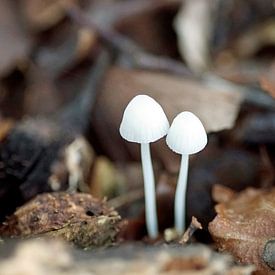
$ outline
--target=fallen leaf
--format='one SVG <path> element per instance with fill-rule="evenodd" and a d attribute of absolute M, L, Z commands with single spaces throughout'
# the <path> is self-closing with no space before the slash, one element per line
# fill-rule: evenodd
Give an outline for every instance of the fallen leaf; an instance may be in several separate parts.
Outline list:
<path fill-rule="evenodd" d="M 212 189 L 212 196 L 214 201 L 218 203 L 225 203 L 231 200 L 235 194 L 235 193 L 232 189 L 222 185 L 216 184 L 215 184 Z"/>
<path fill-rule="evenodd" d="M 159 102 L 162 106 L 170 121 L 180 112 L 185 111 L 190 111 L 196 114 L 202 121 L 208 133 L 230 128 L 233 127 L 242 99 L 240 94 L 222 90 L 216 90 L 206 87 L 198 81 L 183 78 L 167 74 L 155 72 L 129 70 L 116 67 L 112 67 L 107 74 L 96 102 L 92 118 L 92 125 L 95 132 L 96 138 L 104 151 L 107 154 L 113 159 L 124 160 L 129 159 L 129 155 L 133 158 L 138 159 L 138 146 L 134 144 L 123 141 L 119 134 L 119 127 L 124 109 L 130 100 L 138 94 L 147 94 Z M 152 147 L 158 158 L 161 159 L 165 166 L 169 170 L 177 170 L 170 167 L 178 162 L 177 156 L 169 151 L 166 145 L 164 139 L 152 145 Z"/>
<path fill-rule="evenodd" d="M 215 207 L 217 215 L 213 221 L 209 225 L 209 230 L 214 240 L 216 245 L 220 251 L 225 251 L 231 253 L 239 262 L 249 264 L 255 264 L 260 271 L 268 272 L 275 271 L 274 256 L 274 248 L 271 252 L 270 250 L 273 246 L 275 231 L 275 214 L 274 210 L 275 206 L 275 189 L 267 190 L 249 188 L 242 192 L 236 195 L 228 202 L 219 204 Z M 267 274 L 275 274 L 274 272 Z"/>
<path fill-rule="evenodd" d="M 237 93 L 233 93 L 229 91 L 221 90 L 216 90 L 206 87 L 198 81 L 179 77 L 171 75 L 154 72 L 128 70 L 113 67 L 106 76 L 106 80 L 102 89 L 98 103 L 101 104 L 106 101 L 108 95 L 109 103 L 105 108 L 119 120 L 115 121 L 117 125 L 127 104 L 132 97 L 138 94 L 143 93 L 150 95 L 158 101 L 163 107 L 170 121 L 174 118 L 177 113 L 186 110 L 194 112 L 202 121 L 208 133 L 222 130 L 229 129 L 233 126 L 239 109 L 239 105 L 242 100 L 242 96 Z M 112 100 L 112 96 L 116 98 L 116 102 Z"/>

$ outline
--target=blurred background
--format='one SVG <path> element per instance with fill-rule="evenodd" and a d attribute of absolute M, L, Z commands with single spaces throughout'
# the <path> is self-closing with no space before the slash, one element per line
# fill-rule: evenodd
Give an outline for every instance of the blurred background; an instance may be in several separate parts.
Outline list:
<path fill-rule="evenodd" d="M 188 184 L 187 207 L 189 223 L 192 216 L 196 216 L 206 229 L 197 237 L 208 242 L 207 224 L 214 216 L 213 186 L 223 185 L 238 191 L 250 186 L 257 187 L 266 187 L 274 185 L 275 141 L 275 58 L 275 18 L 274 1 L 263 0 L 84 0 L 0 0 L 0 217 L 2 221 L 18 207 L 39 193 L 66 190 L 78 190 L 89 193 L 99 198 L 107 197 L 109 201 L 129 222 L 122 233 L 125 238 L 140 239 L 146 235 L 143 204 L 143 184 L 140 164 L 139 146 L 121 139 L 118 130 L 123 112 L 128 102 L 137 94 L 148 94 L 161 104 L 171 123 L 176 114 L 183 111 L 192 111 L 201 119 L 208 133 L 209 143 L 205 150 L 191 157 Z M 161 230 L 173 226 L 173 202 L 180 157 L 169 150 L 163 139 L 151 145 L 154 161 L 160 226 Z"/>

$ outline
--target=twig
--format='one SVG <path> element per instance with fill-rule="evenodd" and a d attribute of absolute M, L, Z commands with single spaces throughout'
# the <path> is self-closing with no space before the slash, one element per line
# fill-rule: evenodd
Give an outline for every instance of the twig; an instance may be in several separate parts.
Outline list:
<path fill-rule="evenodd" d="M 108 2 L 107 5 L 99 1 L 92 4 L 92 8 L 91 15 L 92 17 L 96 17 L 97 22 L 101 25 L 102 24 L 107 25 L 111 27 L 116 25 L 119 22 L 126 18 L 130 18 L 142 14 L 152 13 L 158 10 L 168 8 L 174 7 L 176 9 L 182 4 L 182 0 L 133 0 L 129 1 L 113 1 L 112 3 Z"/>
<path fill-rule="evenodd" d="M 136 190 L 134 190 L 125 194 L 112 199 L 108 201 L 108 204 L 109 206 L 114 208 L 117 209 L 129 204 L 133 203 L 133 202 L 143 198 L 144 196 L 144 191 L 140 189 Z"/>
<path fill-rule="evenodd" d="M 128 64 L 135 68 L 153 70 L 164 71 L 179 75 L 189 76 L 189 77 L 193 76 L 193 75 L 182 62 L 180 62 L 168 57 L 158 56 L 148 53 L 144 51 L 133 41 L 127 37 L 110 28 L 104 27 L 100 27 L 97 23 L 93 21 L 88 19 L 78 8 L 75 7 L 68 9 L 68 15 L 77 23 L 82 26 L 88 27 L 92 29 L 97 32 L 102 41 L 108 44 L 118 51 L 127 58 Z"/>
<path fill-rule="evenodd" d="M 201 229 L 202 229 L 202 226 L 200 222 L 193 216 L 192 215 L 192 220 L 189 226 L 185 232 L 183 236 L 180 240 L 179 242 L 180 244 L 184 244 L 188 242 L 196 230 Z"/>
<path fill-rule="evenodd" d="M 96 64 L 92 64 L 91 69 L 87 76 L 87 80 L 85 83 L 85 85 L 80 93 L 73 102 L 64 108 L 59 115 L 59 118 L 64 128 L 66 124 L 66 128 L 78 133 L 82 133 L 86 131 L 90 123 L 89 119 L 90 115 L 97 93 L 100 84 L 111 62 L 109 53 L 103 49 L 100 53 L 95 63 Z"/>

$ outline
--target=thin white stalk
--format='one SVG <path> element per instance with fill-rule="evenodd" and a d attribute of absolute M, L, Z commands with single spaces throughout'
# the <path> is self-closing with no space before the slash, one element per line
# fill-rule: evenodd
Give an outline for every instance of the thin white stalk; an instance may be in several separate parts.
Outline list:
<path fill-rule="evenodd" d="M 181 234 L 184 232 L 185 228 L 186 208 L 186 193 L 187 181 L 188 169 L 189 155 L 182 155 L 180 170 L 177 185 L 175 196 L 174 217 L 175 215 L 175 226 L 178 233 Z"/>
<path fill-rule="evenodd" d="M 156 203 L 155 184 L 152 164 L 149 143 L 141 143 L 141 155 L 143 174 L 144 182 L 145 204 L 145 210 L 146 222 L 148 234 L 150 238 L 156 238 L 158 235 L 158 229 L 157 216 Z"/>

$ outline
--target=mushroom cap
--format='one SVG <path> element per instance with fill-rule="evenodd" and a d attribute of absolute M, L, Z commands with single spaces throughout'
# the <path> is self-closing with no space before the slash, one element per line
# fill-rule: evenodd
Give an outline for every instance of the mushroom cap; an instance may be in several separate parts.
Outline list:
<path fill-rule="evenodd" d="M 173 151 L 179 154 L 193 154 L 198 152 L 202 150 L 206 146 L 207 142 L 207 135 L 203 125 L 197 116 L 190 112 L 186 111 L 177 115 L 173 121 L 167 135 L 166 142 L 169 148 Z"/>
<path fill-rule="evenodd" d="M 138 95 L 133 98 L 129 103 L 126 108 L 124 112 L 121 124 L 119 130 L 122 137 L 128 141 L 132 142 L 143 143 L 148 143 L 153 142 L 161 138 L 167 134 L 169 127 L 169 123 L 167 118 L 162 108 L 155 100 L 150 97 L 146 95 Z"/>

